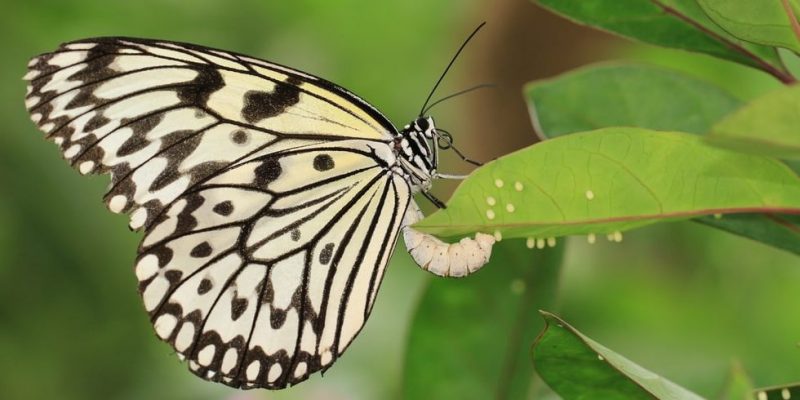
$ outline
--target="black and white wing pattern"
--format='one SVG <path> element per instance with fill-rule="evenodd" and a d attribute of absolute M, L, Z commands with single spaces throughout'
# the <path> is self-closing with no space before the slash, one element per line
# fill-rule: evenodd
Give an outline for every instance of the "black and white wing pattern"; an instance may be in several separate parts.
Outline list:
<path fill-rule="evenodd" d="M 142 298 L 159 337 L 171 344 L 196 375 L 235 387 L 279 389 L 305 380 L 311 373 L 326 369 L 340 356 L 361 329 L 370 312 L 409 202 L 412 189 L 397 170 L 392 144 L 395 128 L 376 109 L 343 88 L 296 70 L 233 53 L 186 44 L 126 38 L 98 38 L 67 43 L 51 53 L 34 58 L 29 65 L 26 105 L 34 122 L 62 149 L 64 158 L 82 173 L 110 173 L 112 181 L 104 200 L 113 212 L 130 213 L 130 228 L 145 230 L 135 267 Z"/>

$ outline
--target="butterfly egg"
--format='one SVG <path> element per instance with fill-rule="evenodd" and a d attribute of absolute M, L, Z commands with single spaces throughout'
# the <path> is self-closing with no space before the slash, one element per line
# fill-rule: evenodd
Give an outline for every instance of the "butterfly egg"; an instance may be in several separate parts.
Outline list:
<path fill-rule="evenodd" d="M 550 237 L 546 240 L 548 248 L 549 247 L 555 247 L 557 243 L 556 238 L 554 237 Z"/>
<path fill-rule="evenodd" d="M 594 192 L 591 190 L 587 190 L 585 193 L 585 197 L 589 200 L 593 200 L 595 196 Z"/>
<path fill-rule="evenodd" d="M 490 196 L 489 196 L 487 197 L 486 198 L 486 202 L 489 206 L 493 206 L 496 205 L 496 200 L 494 197 Z"/>
<path fill-rule="evenodd" d="M 528 237 L 526 241 L 526 247 L 529 249 L 533 249 L 535 246 L 535 239 L 531 237 Z"/>
<path fill-rule="evenodd" d="M 598 354 L 597 356 L 598 360 L 603 361 L 605 360 L 603 356 Z"/>
<path fill-rule="evenodd" d="M 509 203 L 507 204 L 506 205 L 506 211 L 510 213 L 513 213 L 515 210 L 515 206 L 513 204 Z"/>
<path fill-rule="evenodd" d="M 623 241 L 623 236 L 621 232 L 619 231 L 615 231 L 613 234 L 614 241 L 618 243 Z"/>
<path fill-rule="evenodd" d="M 536 240 L 536 246 L 538 249 L 542 249 L 545 247 L 546 243 L 545 239 L 541 238 L 540 238 Z"/>
<path fill-rule="evenodd" d="M 520 295 L 525 292 L 526 286 L 524 281 L 520 279 L 515 279 L 511 282 L 510 289 L 513 294 Z"/>
<path fill-rule="evenodd" d="M 788 388 L 783 388 L 781 391 L 781 396 L 783 400 L 787 400 L 791 399 L 791 394 Z"/>
<path fill-rule="evenodd" d="M 502 188 L 504 185 L 504 183 L 502 179 L 496 178 L 498 179 L 495 179 L 494 183 L 497 188 Z"/>
<path fill-rule="evenodd" d="M 493 220 L 495 217 L 495 212 L 491 209 L 490 209 L 486 211 L 486 215 L 489 220 Z"/>
<path fill-rule="evenodd" d="M 587 235 L 587 242 L 590 244 L 594 244 L 596 241 L 596 235 L 593 233 L 591 233 Z"/>
<path fill-rule="evenodd" d="M 757 394 L 757 400 L 768 400 L 768 396 L 766 392 L 763 391 L 759 391 Z"/>
<path fill-rule="evenodd" d="M 493 235 L 496 241 L 499 242 L 502 240 L 502 234 L 499 230 L 495 230 L 495 231 Z"/>
<path fill-rule="evenodd" d="M 715 219 L 720 219 L 722 218 L 722 214 L 721 213 L 717 213 L 713 214 L 713 216 Z"/>
<path fill-rule="evenodd" d="M 517 181 L 516 181 L 514 185 L 515 190 L 519 192 L 521 192 L 523 189 L 523 184 L 521 182 Z"/>

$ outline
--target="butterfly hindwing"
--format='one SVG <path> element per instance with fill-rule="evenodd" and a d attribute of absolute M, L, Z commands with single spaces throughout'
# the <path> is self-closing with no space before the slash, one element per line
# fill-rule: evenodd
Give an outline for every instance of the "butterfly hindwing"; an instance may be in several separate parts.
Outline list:
<path fill-rule="evenodd" d="M 342 354 L 367 319 L 411 197 L 409 184 L 394 171 L 393 126 L 366 102 L 334 84 L 295 70 L 237 54 L 180 43 L 123 38 L 105 38 L 66 43 L 56 51 L 34 58 L 29 65 L 26 105 L 35 123 L 60 147 L 66 160 L 82 173 L 110 173 L 113 179 L 105 200 L 111 211 L 131 213 L 130 227 L 145 230 L 135 268 L 143 300 L 158 336 L 172 345 L 198 376 L 237 387 L 281 388 L 302 381 L 313 372 L 326 369 Z"/>
<path fill-rule="evenodd" d="M 375 166 L 370 154 L 315 145 L 259 158 L 232 168 L 178 199 L 144 238 L 136 269 L 145 304 L 160 337 L 170 342 L 199 375 L 235 386 L 281 387 L 301 381 L 311 373 L 327 367 L 339 356 L 362 326 L 370 310 L 409 198 L 407 183 Z M 338 174 L 336 167 L 321 171 L 314 170 L 314 160 L 329 159 L 333 165 L 346 165 Z M 273 180 L 264 181 L 254 172 L 265 166 L 272 171 Z M 300 175 L 303 164 L 324 176 Z M 299 175 L 318 183 L 311 189 L 304 180 L 291 178 Z"/>

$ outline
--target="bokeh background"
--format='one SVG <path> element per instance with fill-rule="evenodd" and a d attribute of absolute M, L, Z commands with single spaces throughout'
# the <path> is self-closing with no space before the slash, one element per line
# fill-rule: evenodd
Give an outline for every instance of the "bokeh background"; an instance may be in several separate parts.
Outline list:
<path fill-rule="evenodd" d="M 350 0 L 248 1 L 6 1 L 0 16 L 0 36 L 5 39 L 0 63 L 0 205 L 0 399 L 391 399 L 400 397 L 406 337 L 418 299 L 430 277 L 398 250 L 387 274 L 370 321 L 343 358 L 323 378 L 317 375 L 298 387 L 279 392 L 255 391 L 241 392 L 195 378 L 155 336 L 138 297 L 132 263 L 140 235 L 127 231 L 125 217 L 110 214 L 101 203 L 107 177 L 85 178 L 65 166 L 54 145 L 47 143 L 29 120 L 23 106 L 25 65 L 29 57 L 52 49 L 64 41 L 93 36 L 124 35 L 185 41 L 233 50 L 300 68 L 338 83 L 367 98 L 399 125 L 414 117 L 437 76 L 463 38 L 481 21 L 489 22 L 447 78 L 440 96 L 478 83 L 494 83 L 498 86 L 446 102 L 433 110 L 439 125 L 453 132 L 463 151 L 485 161 L 536 141 L 520 91 L 523 82 L 554 75 L 593 61 L 622 58 L 673 67 L 716 83 L 745 99 L 779 85 L 765 75 L 706 57 L 633 43 L 569 23 L 524 0 L 386 0 L 378 2 Z M 590 247 L 582 237 L 569 240 L 560 292 L 560 313 L 572 324 L 603 344 L 703 395 L 713 396 L 720 391 L 731 359 L 740 359 L 759 387 L 800 379 L 800 262 L 792 255 L 687 221 L 629 232 L 620 245 L 602 241 Z M 454 186 L 441 184 L 435 190 L 445 199 Z M 456 173 L 468 167 L 449 159 L 447 167 Z"/>

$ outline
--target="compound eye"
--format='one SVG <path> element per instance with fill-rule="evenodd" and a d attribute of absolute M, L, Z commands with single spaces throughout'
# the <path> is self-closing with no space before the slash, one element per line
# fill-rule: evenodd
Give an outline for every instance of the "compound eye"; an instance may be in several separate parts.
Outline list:
<path fill-rule="evenodd" d="M 427 119 L 423 117 L 421 117 L 416 120 L 416 124 L 420 131 L 425 132 L 430 128 L 430 125 Z"/>

